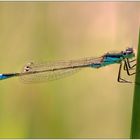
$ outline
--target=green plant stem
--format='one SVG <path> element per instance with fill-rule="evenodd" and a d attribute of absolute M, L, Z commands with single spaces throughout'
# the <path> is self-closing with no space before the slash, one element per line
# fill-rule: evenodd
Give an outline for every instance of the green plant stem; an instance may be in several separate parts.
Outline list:
<path fill-rule="evenodd" d="M 135 84 L 135 88 L 133 100 L 133 105 L 132 114 L 131 129 L 131 136 L 129 136 L 133 139 L 136 139 L 140 138 L 140 84 Z M 140 72 L 138 72 L 139 69 L 140 71 L 140 64 L 138 62 L 139 62 L 138 60 L 140 60 L 140 30 L 139 33 L 139 37 L 138 50 L 137 65 L 136 72 L 137 72 L 136 75 L 136 83 L 140 83 Z"/>

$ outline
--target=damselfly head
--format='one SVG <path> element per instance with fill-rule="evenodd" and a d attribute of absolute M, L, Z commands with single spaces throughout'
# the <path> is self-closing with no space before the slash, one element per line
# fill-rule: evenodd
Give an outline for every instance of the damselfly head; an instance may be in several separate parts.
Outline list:
<path fill-rule="evenodd" d="M 133 54 L 134 52 L 133 48 L 131 47 L 132 48 L 128 48 L 123 52 L 126 54 Z"/>
<path fill-rule="evenodd" d="M 131 54 L 135 55 L 134 50 L 131 46 L 131 49 L 130 47 L 128 48 L 124 51 L 122 51 L 122 52 L 124 56 L 127 55 L 131 55 Z"/>
<path fill-rule="evenodd" d="M 126 58 L 131 58 L 135 56 L 134 49 L 131 47 L 128 48 L 124 51 L 122 51 L 123 57 Z"/>

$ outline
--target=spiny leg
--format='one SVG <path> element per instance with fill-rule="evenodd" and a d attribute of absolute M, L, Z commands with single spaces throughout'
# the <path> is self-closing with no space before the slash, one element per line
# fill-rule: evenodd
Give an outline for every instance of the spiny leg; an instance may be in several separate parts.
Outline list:
<path fill-rule="evenodd" d="M 131 65 L 131 63 L 136 61 L 136 59 L 132 60 L 131 61 L 128 57 L 126 60 L 129 68 L 131 69 L 136 66 L 136 63 L 131 66 L 130 63 Z"/>
<path fill-rule="evenodd" d="M 118 76 L 117 81 L 121 83 L 133 83 L 122 78 L 121 77 L 122 64 L 122 63 L 121 61 L 119 68 Z"/>
<path fill-rule="evenodd" d="M 131 70 L 138 64 L 135 64 L 131 66 L 130 67 L 130 63 L 136 61 L 136 59 L 135 59 L 131 61 L 127 58 L 128 59 L 124 59 L 124 66 L 126 69 L 124 70 L 126 70 L 128 75 L 131 76 L 135 74 L 136 74 L 136 72 L 132 73 L 130 73 L 130 69 Z M 138 82 L 128 82 L 131 83 L 135 83 L 135 84 L 140 86 L 140 83 Z M 140 72 L 140 71 L 139 70 L 139 72 Z"/>
<path fill-rule="evenodd" d="M 129 68 L 126 60 L 124 58 L 124 64 L 128 75 L 130 76 L 136 74 L 136 72 L 130 73 L 130 69 Z"/>
<path fill-rule="evenodd" d="M 130 73 L 130 70 L 132 69 L 129 69 L 127 63 L 125 59 L 124 60 L 124 64 L 126 68 L 127 74 L 130 76 L 136 74 L 136 72 L 132 73 Z M 138 82 L 132 82 L 130 83 L 135 83 L 136 85 L 140 85 L 140 83 Z M 140 72 L 139 70 L 138 72 Z M 135 60 L 134 59 L 134 61 L 135 61 Z M 136 64 L 135 63 L 135 65 L 136 65 Z"/>
<path fill-rule="evenodd" d="M 130 63 L 136 61 L 136 59 L 135 59 L 131 61 L 127 58 L 127 62 L 129 63 L 126 64 L 130 65 Z M 133 69 L 137 64 L 137 63 L 133 65 L 132 65 L 130 69 L 128 70 L 133 70 Z M 140 71 L 139 69 L 137 73 L 139 73 Z M 136 74 L 136 73 L 137 72 L 133 73 Z M 126 71 L 126 68 L 124 68 L 125 69 Z M 123 66 L 125 67 L 125 65 Z"/>
<path fill-rule="evenodd" d="M 135 59 L 130 61 L 130 59 L 126 58 L 127 65 L 129 69 L 129 70 L 133 70 L 133 69 L 136 65 L 136 63 L 131 66 L 130 64 L 135 61 L 137 60 Z M 126 70 L 126 66 L 124 64 L 124 70 Z"/>

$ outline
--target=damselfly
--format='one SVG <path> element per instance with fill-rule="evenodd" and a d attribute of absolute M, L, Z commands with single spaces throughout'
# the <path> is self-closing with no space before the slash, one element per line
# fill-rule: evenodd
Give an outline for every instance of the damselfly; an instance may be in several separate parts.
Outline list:
<path fill-rule="evenodd" d="M 1 80 L 13 77 L 19 77 L 25 82 L 38 82 L 54 80 L 62 77 L 71 73 L 71 74 L 81 69 L 88 68 L 100 68 L 108 65 L 115 64 L 120 64 L 119 69 L 117 81 L 123 83 L 133 83 L 121 77 L 121 73 L 122 69 L 130 76 L 135 74 L 135 72 L 131 73 L 130 71 L 136 66 L 136 63 L 132 65 L 132 63 L 136 61 L 135 59 L 133 60 L 129 60 L 135 57 L 135 54 L 133 48 L 128 48 L 124 51 L 118 52 L 109 52 L 100 57 L 96 58 L 91 57 L 78 60 L 61 61 L 42 63 L 32 63 L 34 62 L 29 63 L 23 68 L 22 72 L 18 73 L 10 73 L 0 74 L 0 80 Z M 122 67 L 123 65 L 123 69 Z"/>

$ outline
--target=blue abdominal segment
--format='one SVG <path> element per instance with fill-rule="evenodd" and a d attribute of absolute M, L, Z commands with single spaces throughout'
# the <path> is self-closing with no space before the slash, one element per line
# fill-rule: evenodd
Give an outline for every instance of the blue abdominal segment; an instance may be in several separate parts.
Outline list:
<path fill-rule="evenodd" d="M 0 80 L 1 80 L 13 77 L 14 76 L 16 75 L 13 74 L 0 74 Z"/>

